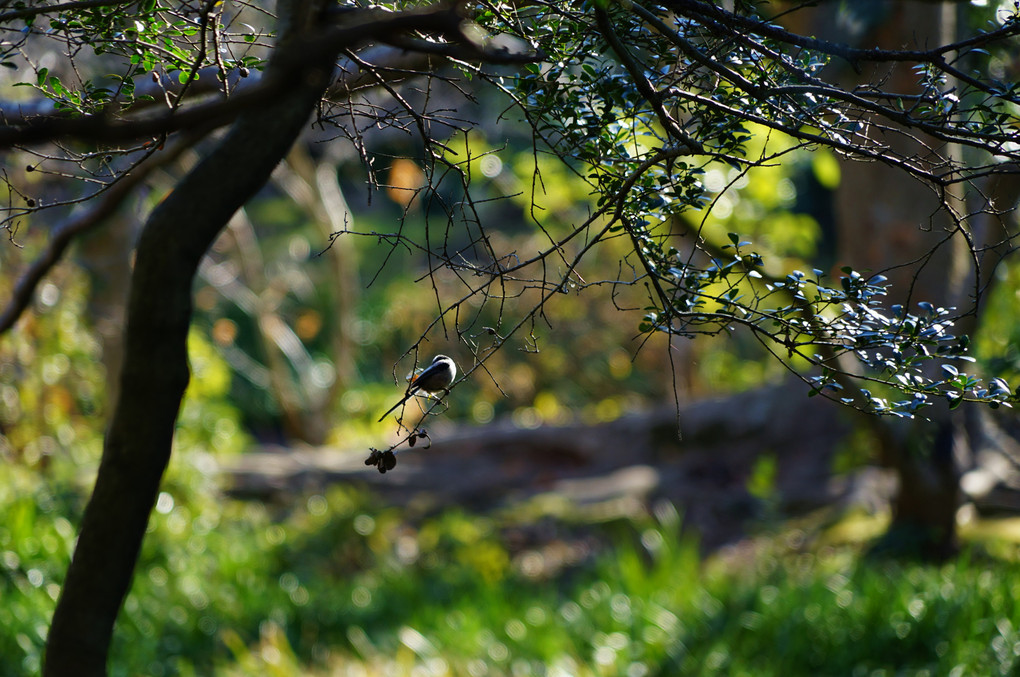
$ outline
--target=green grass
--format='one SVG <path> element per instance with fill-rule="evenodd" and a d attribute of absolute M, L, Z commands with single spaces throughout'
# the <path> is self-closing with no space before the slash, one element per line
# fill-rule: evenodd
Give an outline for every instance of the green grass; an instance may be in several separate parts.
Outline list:
<path fill-rule="evenodd" d="M 577 511 L 536 503 L 485 516 L 452 509 L 426 517 L 379 505 L 364 493 L 342 488 L 294 499 L 294 504 L 275 507 L 222 499 L 192 464 L 182 463 L 171 475 L 153 518 L 135 580 L 118 627 L 111 660 L 112 675 L 222 675 L 382 674 L 463 675 L 998 675 L 1015 674 L 1020 653 L 1020 565 L 1014 559 L 1017 547 L 984 524 L 982 554 L 938 565 L 863 558 L 861 537 L 876 533 L 874 519 L 845 520 L 830 528 L 787 525 L 774 534 L 757 536 L 749 545 L 707 558 L 681 533 L 677 511 L 663 504 L 652 513 L 594 520 Z M 0 544 L 0 676 L 38 672 L 46 628 L 74 536 L 69 517 L 81 509 L 80 495 L 55 480 L 6 466 Z"/>
<path fill-rule="evenodd" d="M 178 659 L 177 668 L 202 674 L 214 665 L 221 674 L 300 674 L 312 669 L 328 675 L 353 662 L 373 672 L 473 675 L 876 675 L 1013 674 L 1020 649 L 1019 565 L 1003 560 L 971 561 L 967 556 L 943 566 L 861 559 L 852 546 L 790 549 L 769 538 L 748 558 L 703 562 L 695 543 L 681 536 L 675 511 L 592 526 L 544 522 L 545 542 L 510 550 L 516 531 L 529 525 L 453 511 L 410 525 L 396 511 L 371 508 L 362 496 L 339 490 L 313 498 L 279 525 L 264 517 L 233 523 L 251 530 L 246 538 L 234 540 L 227 528 L 200 575 L 208 602 L 199 611 L 185 590 L 186 569 L 153 610 L 181 608 L 177 621 L 154 628 L 149 637 L 178 638 L 180 646 L 203 650 Z M 204 619 L 217 630 L 198 643 L 187 629 Z M 120 647 L 152 645 L 151 640 L 122 633 Z M 145 584 L 134 593 L 140 600 L 158 593 Z M 172 651 L 151 660 L 171 660 Z"/>

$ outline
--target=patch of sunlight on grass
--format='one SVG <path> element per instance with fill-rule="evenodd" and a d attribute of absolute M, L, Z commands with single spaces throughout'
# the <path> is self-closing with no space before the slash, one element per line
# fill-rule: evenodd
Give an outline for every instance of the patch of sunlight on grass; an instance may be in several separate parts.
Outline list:
<path fill-rule="evenodd" d="M 861 511 L 851 511 L 834 524 L 825 530 L 821 536 L 820 543 L 826 545 L 862 545 L 879 537 L 887 530 L 891 516 L 887 513 L 872 514 Z"/>
<path fill-rule="evenodd" d="M 975 519 L 964 523 L 959 526 L 959 534 L 961 542 L 970 545 L 977 545 L 984 548 L 988 553 L 998 558 L 1009 561 L 1020 561 L 1020 517 L 1002 517 L 1000 518 L 991 518 Z"/>

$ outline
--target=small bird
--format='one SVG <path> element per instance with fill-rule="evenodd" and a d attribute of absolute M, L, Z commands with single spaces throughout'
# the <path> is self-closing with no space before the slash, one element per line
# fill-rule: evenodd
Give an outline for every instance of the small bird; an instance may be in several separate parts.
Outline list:
<path fill-rule="evenodd" d="M 456 365 L 452 359 L 444 355 L 436 355 L 430 365 L 411 379 L 404 397 L 382 415 L 378 422 L 383 421 L 387 416 L 414 395 L 420 392 L 435 393 L 447 390 L 456 377 Z"/>

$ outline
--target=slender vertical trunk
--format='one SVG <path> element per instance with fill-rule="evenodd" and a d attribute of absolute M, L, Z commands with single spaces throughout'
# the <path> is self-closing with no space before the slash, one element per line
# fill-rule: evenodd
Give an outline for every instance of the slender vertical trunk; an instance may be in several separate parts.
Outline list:
<path fill-rule="evenodd" d="M 106 438 L 96 484 L 84 514 L 77 543 L 48 636 L 44 675 L 105 676 L 107 656 L 116 617 L 130 586 L 139 550 L 170 454 L 175 422 L 189 377 L 186 343 L 192 308 L 192 283 L 199 261 L 234 212 L 259 190 L 306 124 L 325 87 L 331 61 L 307 70 L 286 96 L 256 110 L 242 114 L 210 155 L 190 172 L 149 217 L 139 241 L 129 297 L 120 393 Z M 290 19 L 274 56 L 284 54 L 297 35 L 311 27 L 319 5 L 311 0 L 295 0 L 280 13 Z"/>
<path fill-rule="evenodd" d="M 891 523 L 887 531 L 873 548 L 873 552 L 916 557 L 932 560 L 943 560 L 957 553 L 956 518 L 960 494 L 955 445 L 963 443 L 963 439 L 953 417 L 946 414 L 933 436 L 900 438 L 894 442 L 889 434 L 883 436 L 885 451 L 899 478 L 899 488 L 893 499 Z M 918 425 L 896 431 L 917 434 Z M 890 444 L 899 446 L 894 453 L 889 453 Z"/>
<path fill-rule="evenodd" d="M 837 198 L 838 256 L 843 264 L 885 274 L 891 282 L 889 304 L 898 303 L 913 309 L 920 300 L 939 305 L 965 307 L 975 301 L 967 296 L 973 284 L 969 247 L 959 231 L 946 240 L 956 226 L 950 210 L 964 215 L 962 185 L 953 187 L 951 194 L 937 194 L 932 188 L 902 173 L 878 165 L 847 161 L 842 164 L 842 179 Z M 956 422 L 946 405 L 938 404 L 922 413 L 931 420 L 908 421 L 869 417 L 859 423 L 870 428 L 879 443 L 879 458 L 896 472 L 900 485 L 893 501 L 892 520 L 888 531 L 875 548 L 880 551 L 940 558 L 950 555 L 956 548 L 956 513 L 959 503 L 959 474 L 952 451 Z M 936 10 L 924 3 L 886 2 L 853 8 L 869 27 L 860 35 L 861 45 L 896 48 L 909 44 L 923 46 L 930 39 L 950 43 L 955 27 L 955 5 Z M 888 70 L 886 76 L 897 91 L 910 92 L 918 88 L 917 76 L 908 63 Z M 892 148 L 910 154 L 924 135 L 891 130 L 886 139 Z M 920 266 L 900 266 L 905 261 L 919 261 Z M 973 331 L 974 326 L 961 328 L 962 333 Z"/>

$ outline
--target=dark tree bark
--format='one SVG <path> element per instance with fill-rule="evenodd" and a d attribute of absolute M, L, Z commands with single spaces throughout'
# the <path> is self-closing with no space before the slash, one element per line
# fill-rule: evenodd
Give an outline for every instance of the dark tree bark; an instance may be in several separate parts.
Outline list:
<path fill-rule="evenodd" d="M 959 232 L 939 245 L 956 226 L 939 205 L 942 197 L 906 177 L 872 165 L 845 162 L 839 204 L 841 242 L 840 253 L 858 265 L 885 272 L 892 282 L 893 302 L 914 305 L 922 299 L 946 307 L 967 308 L 988 295 L 995 282 L 994 270 L 1006 253 L 1007 234 L 1016 231 L 1002 215 L 983 210 L 976 204 L 968 207 L 962 185 L 956 184 L 945 197 L 964 221 L 982 265 L 976 268 L 971 250 Z M 878 552 L 943 560 L 957 551 L 956 513 L 961 501 L 959 459 L 972 457 L 982 441 L 973 438 L 963 426 L 964 416 L 953 413 L 942 401 L 924 412 L 928 420 L 909 421 L 873 418 L 865 419 L 879 440 L 879 458 L 897 472 L 899 488 L 893 499 L 890 527 L 874 548 Z M 888 2 L 869 40 L 881 47 L 896 47 L 916 41 L 952 42 L 956 37 L 958 7 L 946 4 L 936 9 L 921 4 Z M 1010 212 L 1017 202 L 1016 177 L 1006 174 L 985 180 L 980 190 L 999 209 Z M 972 335 L 979 329 L 980 304 L 974 312 L 956 322 L 953 333 Z M 889 77 L 898 89 L 908 91 L 913 82 L 902 68 Z M 921 268 L 897 265 L 910 260 L 925 261 Z M 948 152 L 959 155 L 965 151 L 958 147 Z M 879 4 L 869 9 L 878 12 Z"/>
<path fill-rule="evenodd" d="M 958 550 L 956 517 L 960 502 L 960 476 L 955 445 L 964 443 L 964 435 L 955 418 L 946 411 L 930 423 L 908 426 L 885 426 L 879 429 L 883 455 L 895 470 L 898 480 L 898 488 L 892 500 L 891 521 L 885 533 L 872 547 L 872 554 L 915 557 L 927 560 L 941 561 L 952 557 Z"/>
<path fill-rule="evenodd" d="M 327 83 L 332 58 L 306 69 L 287 95 L 266 106 L 242 114 L 216 148 L 190 172 L 149 217 L 138 244 L 130 294 L 119 397 L 107 435 L 96 483 L 82 520 L 79 537 L 48 636 L 44 675 L 106 675 L 107 656 L 116 617 L 129 588 L 142 540 L 170 454 L 175 422 L 189 377 L 186 341 L 192 310 L 192 283 L 199 261 L 234 212 L 262 187 L 310 118 Z M 299 37 L 313 26 L 319 5 L 315 0 L 295 0 L 280 13 L 290 18 L 274 56 L 274 62 L 300 47 Z"/>
<path fill-rule="evenodd" d="M 969 250 L 960 233 L 945 241 L 955 224 L 941 205 L 944 197 L 963 214 L 962 195 L 937 195 L 932 189 L 904 174 L 878 165 L 845 160 L 841 163 L 842 177 L 836 200 L 839 263 L 852 262 L 855 267 L 884 273 L 891 281 L 889 302 L 915 308 L 920 300 L 948 307 L 967 307 L 974 302 L 975 275 Z M 956 550 L 956 513 L 960 502 L 959 475 L 952 444 L 965 441 L 958 434 L 957 419 L 942 401 L 921 413 L 929 420 L 910 421 L 890 418 L 859 417 L 859 424 L 870 428 L 876 440 L 878 460 L 896 471 L 899 487 L 893 499 L 891 525 L 875 547 L 878 552 L 942 559 Z M 955 6 L 932 7 L 924 3 L 889 1 L 845 8 L 832 5 L 820 7 L 814 27 L 800 26 L 801 30 L 819 29 L 823 35 L 839 24 L 833 13 L 845 11 L 856 12 L 859 33 L 843 36 L 829 35 L 862 46 L 897 49 L 907 45 L 923 46 L 937 41 L 952 42 L 956 31 Z M 895 90 L 909 92 L 917 89 L 917 81 L 909 63 L 892 67 L 875 65 L 870 77 L 884 75 Z M 989 246 L 985 238 L 1001 237 L 1002 231 L 978 233 L 971 219 L 967 220 L 977 247 Z M 976 313 L 956 324 L 954 333 L 971 335 L 977 328 Z M 891 134 L 888 141 L 892 148 L 909 143 L 905 138 Z M 861 74 L 847 69 L 843 76 L 849 83 L 858 81 Z M 987 264 L 981 274 L 988 279 L 995 266 Z M 918 133 L 918 138 L 938 148 L 937 142 Z M 924 262 L 919 266 L 901 266 L 904 261 Z"/>

